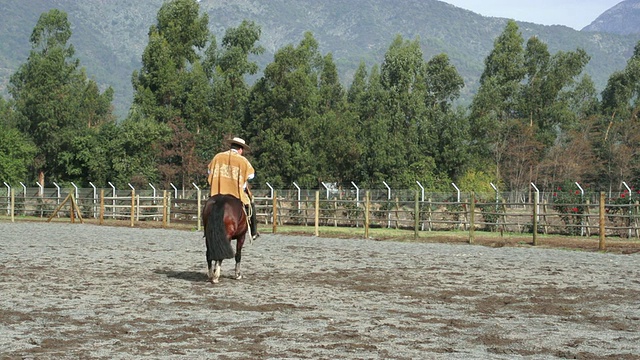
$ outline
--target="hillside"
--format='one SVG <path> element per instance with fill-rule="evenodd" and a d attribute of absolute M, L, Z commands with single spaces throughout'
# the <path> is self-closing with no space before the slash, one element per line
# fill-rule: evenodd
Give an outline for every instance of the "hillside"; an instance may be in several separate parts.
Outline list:
<path fill-rule="evenodd" d="M 623 35 L 636 34 L 640 34 L 640 0 L 626 0 L 606 11 L 595 19 L 591 24 L 582 29 L 582 31 L 597 32 L 603 32 Z"/>
<path fill-rule="evenodd" d="M 262 70 L 273 58 L 273 53 L 286 44 L 299 42 L 304 31 L 311 31 L 319 43 L 322 54 L 332 52 L 343 82 L 347 87 L 360 61 L 365 61 L 368 66 L 382 63 L 383 56 L 394 37 L 399 34 L 408 39 L 419 38 L 426 58 L 445 52 L 466 81 L 462 102 L 470 101 L 483 67 L 483 60 L 492 49 L 494 40 L 503 30 L 507 19 L 485 17 L 436 0 L 402 0 L 391 2 L 384 0 L 327 0 L 320 2 L 312 0 L 200 0 L 201 11 L 209 13 L 211 30 L 219 40 L 227 28 L 236 26 L 244 19 L 255 21 L 262 29 L 261 43 L 267 50 L 258 60 Z M 72 41 L 78 57 L 90 76 L 103 86 L 113 86 L 116 92 L 114 103 L 117 115 L 121 118 L 126 116 L 132 98 L 131 73 L 140 67 L 141 54 L 147 43 L 147 30 L 154 22 L 163 0 L 95 0 L 89 1 L 61 0 L 32 0 L 26 1 L 0 0 L 0 36 L 3 40 L 0 44 L 0 92 L 5 94 L 9 77 L 26 59 L 30 50 L 29 37 L 41 13 L 55 7 L 68 13 L 73 31 Z M 524 39 L 536 35 L 549 45 L 550 51 L 584 49 L 593 57 L 587 68 L 599 89 L 603 88 L 610 74 L 624 67 L 640 35 L 622 35 L 583 31 L 579 32 L 565 26 L 545 26 L 528 23 L 519 23 Z"/>

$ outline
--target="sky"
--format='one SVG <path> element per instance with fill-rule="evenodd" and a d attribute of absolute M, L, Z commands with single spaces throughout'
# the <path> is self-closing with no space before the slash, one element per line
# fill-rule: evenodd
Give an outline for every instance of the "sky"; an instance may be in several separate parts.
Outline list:
<path fill-rule="evenodd" d="M 474 12 L 485 16 L 500 17 L 545 25 L 564 25 L 579 30 L 588 25 L 604 12 L 623 0 L 440 0 L 442 1 Z"/>

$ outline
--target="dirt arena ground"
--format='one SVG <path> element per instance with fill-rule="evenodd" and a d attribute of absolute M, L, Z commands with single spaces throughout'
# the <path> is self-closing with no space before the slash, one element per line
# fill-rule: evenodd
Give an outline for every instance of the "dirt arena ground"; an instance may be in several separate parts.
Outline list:
<path fill-rule="evenodd" d="M 207 283 L 202 232 L 116 227 L 63 223 L 0 222 L 0 359 L 502 359 L 640 359 L 640 253 L 610 253 L 542 248 L 338 239 L 265 234 L 243 250 L 243 280 L 232 280 L 233 261 L 223 262 L 223 277 L 218 285 Z"/>

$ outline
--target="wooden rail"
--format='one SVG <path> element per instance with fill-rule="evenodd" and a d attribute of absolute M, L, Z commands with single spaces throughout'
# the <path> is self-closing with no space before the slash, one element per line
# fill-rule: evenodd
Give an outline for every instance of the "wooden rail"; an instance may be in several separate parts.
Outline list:
<path fill-rule="evenodd" d="M 280 196 L 274 191 L 273 197 L 255 197 L 258 224 L 272 225 L 274 233 L 281 225 L 315 226 L 315 234 L 319 233 L 320 226 L 363 228 L 363 235 L 367 237 L 369 228 L 387 228 L 413 230 L 416 237 L 423 231 L 461 230 L 470 232 L 469 241 L 473 242 L 476 231 L 531 233 L 536 244 L 538 234 L 565 234 L 583 236 L 612 236 L 640 238 L 640 221 L 638 200 L 631 204 L 606 204 L 603 198 L 593 204 L 587 202 L 583 204 L 508 203 L 503 200 L 496 202 L 477 202 L 473 193 L 469 200 L 458 202 L 436 201 L 419 201 L 417 194 L 414 200 L 386 199 L 371 200 L 369 192 L 363 200 L 343 199 L 321 199 L 319 192 L 305 198 L 293 199 Z M 79 218 L 99 218 L 102 224 L 105 218 L 129 220 L 132 227 L 139 221 L 162 221 L 164 227 L 173 223 L 192 224 L 201 229 L 201 212 L 204 199 L 199 191 L 194 198 L 174 198 L 165 190 L 161 196 L 139 196 L 132 190 L 128 196 L 104 196 L 104 190 L 100 190 L 99 202 L 91 198 L 78 198 L 74 213 Z M 0 213 L 6 212 L 13 222 L 16 215 L 47 217 L 57 216 L 70 217 L 72 208 L 61 207 L 62 198 L 15 196 L 13 190 L 5 202 L 1 202 Z M 562 212 L 560 208 L 574 210 Z"/>

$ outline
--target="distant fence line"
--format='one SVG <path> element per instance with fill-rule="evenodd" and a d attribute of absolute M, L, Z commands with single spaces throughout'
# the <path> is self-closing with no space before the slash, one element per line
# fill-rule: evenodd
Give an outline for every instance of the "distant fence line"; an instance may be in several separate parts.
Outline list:
<path fill-rule="evenodd" d="M 603 193 L 594 201 L 592 196 L 579 203 L 561 204 L 548 201 L 554 195 L 512 193 L 496 194 L 457 193 L 428 193 L 412 190 L 390 192 L 382 190 L 364 190 L 356 194 L 352 191 L 294 190 L 254 190 L 258 220 L 264 226 L 272 226 L 275 233 L 280 225 L 352 227 L 362 228 L 365 236 L 369 228 L 390 228 L 412 230 L 417 234 L 422 231 L 464 230 L 470 232 L 470 242 L 475 231 L 530 233 L 535 237 L 538 233 L 589 236 L 613 236 L 625 238 L 640 238 L 640 221 L 638 200 L 628 197 L 628 203 L 607 203 Z M 130 220 L 132 226 L 141 221 L 162 221 L 164 226 L 179 223 L 192 224 L 200 230 L 200 211 L 209 192 L 198 189 L 174 191 L 162 190 L 116 190 L 112 188 L 80 189 L 23 188 L 20 192 L 8 188 L 0 192 L 0 214 L 9 216 L 13 220 L 14 216 L 49 218 L 53 216 L 72 217 L 72 208 L 62 204 L 70 195 L 77 205 L 78 216 L 82 218 Z"/>

